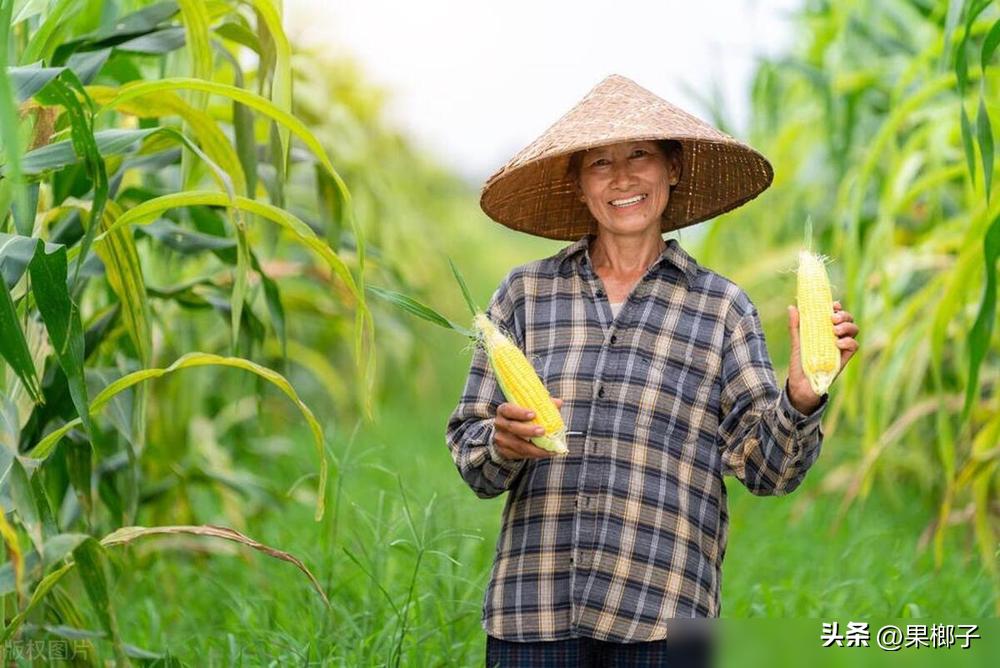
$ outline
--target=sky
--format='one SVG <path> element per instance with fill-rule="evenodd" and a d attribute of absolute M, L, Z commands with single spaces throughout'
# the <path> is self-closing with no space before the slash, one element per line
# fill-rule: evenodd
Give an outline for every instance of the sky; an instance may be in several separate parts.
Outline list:
<path fill-rule="evenodd" d="M 285 24 L 293 43 L 323 46 L 333 55 L 354 56 L 373 83 L 390 91 L 386 117 L 418 146 L 472 182 L 482 182 L 553 123 L 608 74 L 619 73 L 699 117 L 710 120 L 703 100 L 719 94 L 737 139 L 746 126 L 750 79 L 757 57 L 775 54 L 790 45 L 789 15 L 802 0 L 739 0 L 642 2 L 511 0 L 493 1 L 285 0 Z"/>

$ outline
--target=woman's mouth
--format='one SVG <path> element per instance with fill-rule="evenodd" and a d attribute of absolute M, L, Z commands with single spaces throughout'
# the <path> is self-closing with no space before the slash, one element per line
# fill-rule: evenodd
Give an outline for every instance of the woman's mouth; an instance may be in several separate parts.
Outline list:
<path fill-rule="evenodd" d="M 646 193 L 623 199 L 618 199 L 610 201 L 609 204 L 619 209 L 628 208 L 636 205 L 647 197 Z"/>

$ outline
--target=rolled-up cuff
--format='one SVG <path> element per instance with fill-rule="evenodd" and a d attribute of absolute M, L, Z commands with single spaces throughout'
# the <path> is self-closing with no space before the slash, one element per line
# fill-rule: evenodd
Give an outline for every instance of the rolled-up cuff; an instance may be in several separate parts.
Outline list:
<path fill-rule="evenodd" d="M 526 461 L 525 459 L 509 459 L 505 457 L 500 453 L 494 440 L 495 426 L 491 421 L 486 429 L 483 437 L 486 441 L 490 458 L 495 465 L 500 469 L 509 472 L 509 477 L 516 475 L 524 465 Z"/>
<path fill-rule="evenodd" d="M 787 379 L 778 401 L 778 416 L 781 427 L 789 433 L 809 434 L 815 431 L 819 426 L 829 400 L 829 394 L 825 393 L 821 396 L 819 405 L 813 412 L 807 415 L 799 411 L 790 400 L 788 384 Z"/>

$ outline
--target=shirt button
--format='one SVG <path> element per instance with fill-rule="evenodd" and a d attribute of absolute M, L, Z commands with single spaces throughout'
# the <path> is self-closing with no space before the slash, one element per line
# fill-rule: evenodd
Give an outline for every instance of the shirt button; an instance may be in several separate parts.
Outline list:
<path fill-rule="evenodd" d="M 611 344 L 615 344 L 617 341 L 617 337 L 616 335 L 612 335 L 610 338 L 610 342 Z"/>
<path fill-rule="evenodd" d="M 604 292 L 602 289 L 598 289 L 596 292 L 596 296 L 600 298 L 603 298 L 604 296 Z"/>
<path fill-rule="evenodd" d="M 603 398 L 605 396 L 605 392 L 603 386 L 599 388 L 598 393 L 597 393 L 599 398 Z"/>

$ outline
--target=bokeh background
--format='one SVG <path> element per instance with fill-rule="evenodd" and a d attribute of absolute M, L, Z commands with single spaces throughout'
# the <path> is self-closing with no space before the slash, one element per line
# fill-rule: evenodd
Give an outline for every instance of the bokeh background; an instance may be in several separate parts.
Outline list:
<path fill-rule="evenodd" d="M 477 207 L 480 183 L 610 72 L 621 73 L 761 150 L 776 168 L 773 186 L 748 206 L 672 235 L 702 264 L 740 284 L 758 306 L 779 380 L 788 369 L 787 305 L 794 300 L 794 266 L 808 216 L 815 248 L 827 255 L 835 295 L 861 324 L 861 349 L 832 387 L 822 455 L 800 488 L 785 498 L 758 498 L 729 479 L 731 533 L 724 567 L 722 615 L 733 624 L 750 617 L 954 623 L 995 618 L 999 609 L 1000 364 L 996 283 L 1000 222 L 994 173 L 1000 105 L 1000 4 L 986 0 L 863 0 L 706 3 L 464 3 L 326 3 L 315 0 L 116 0 L 0 0 L 0 354 L 0 530 L 5 548 L 0 572 L 5 652 L 23 662 L 32 642 L 71 650 L 72 662 L 198 665 L 482 665 L 480 612 L 504 499 L 480 500 L 461 481 L 444 442 L 444 425 L 460 394 L 471 356 L 466 338 L 402 311 L 382 296 L 392 290 L 462 323 L 469 316 L 447 262 L 453 258 L 483 306 L 511 267 L 552 254 L 564 244 L 521 236 L 490 221 Z M 941 659 L 910 650 L 915 662 Z M 858 665 L 845 651 L 832 659 Z"/>

